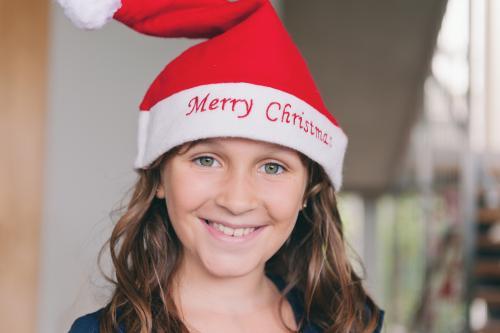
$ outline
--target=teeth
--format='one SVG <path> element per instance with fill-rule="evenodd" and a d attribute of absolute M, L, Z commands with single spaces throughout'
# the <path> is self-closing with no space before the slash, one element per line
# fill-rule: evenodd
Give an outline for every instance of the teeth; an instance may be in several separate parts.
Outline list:
<path fill-rule="evenodd" d="M 233 235 L 234 231 L 235 230 L 228 227 L 223 227 L 223 230 L 224 234 L 229 235 Z"/>
<path fill-rule="evenodd" d="M 234 229 L 223 225 L 206 220 L 211 226 L 222 232 L 226 235 L 232 236 L 235 237 L 239 237 L 244 236 L 254 231 L 257 228 L 242 228 Z"/>

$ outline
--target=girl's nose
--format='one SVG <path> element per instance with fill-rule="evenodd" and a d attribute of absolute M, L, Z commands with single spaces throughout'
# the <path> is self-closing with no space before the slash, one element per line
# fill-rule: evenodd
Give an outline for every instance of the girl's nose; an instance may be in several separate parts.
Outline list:
<path fill-rule="evenodd" d="M 258 204 L 258 198 L 251 177 L 247 172 L 239 171 L 229 172 L 229 173 L 224 182 L 221 186 L 215 199 L 216 204 L 225 208 L 233 214 L 238 215 L 248 212 L 256 208 Z"/>

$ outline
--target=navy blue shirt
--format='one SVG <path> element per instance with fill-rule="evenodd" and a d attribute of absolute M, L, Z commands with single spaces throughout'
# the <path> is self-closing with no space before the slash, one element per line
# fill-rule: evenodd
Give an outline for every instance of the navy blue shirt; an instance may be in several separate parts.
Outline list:
<path fill-rule="evenodd" d="M 94 312 L 87 314 L 76 319 L 70 328 L 69 333 L 99 333 L 99 320 L 101 312 L 104 309 L 102 308 Z M 295 318 L 297 322 L 302 318 L 303 312 L 303 306 L 300 300 L 300 294 L 295 290 L 287 294 L 287 299 L 293 310 Z M 302 331 L 304 333 L 321 333 L 321 330 L 315 325 L 307 322 Z M 277 276 L 269 276 L 281 291 L 285 285 L 283 280 Z M 374 333 L 380 333 L 383 323 L 385 311 L 381 310 L 381 317 L 378 322 L 377 327 Z M 125 328 L 121 325 L 118 333 L 125 333 Z M 366 307 L 367 311 L 368 307 Z"/>

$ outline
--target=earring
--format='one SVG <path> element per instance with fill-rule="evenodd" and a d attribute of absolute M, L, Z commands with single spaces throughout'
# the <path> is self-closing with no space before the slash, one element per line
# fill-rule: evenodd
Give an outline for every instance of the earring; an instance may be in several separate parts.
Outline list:
<path fill-rule="evenodd" d="M 158 189 L 157 187 L 156 193 L 156 197 L 159 198 L 158 195 L 160 191 L 159 187 Z M 166 199 L 165 195 L 162 199 Z"/>
<path fill-rule="evenodd" d="M 307 206 L 307 200 L 306 200 L 303 205 L 303 208 L 306 208 Z"/>

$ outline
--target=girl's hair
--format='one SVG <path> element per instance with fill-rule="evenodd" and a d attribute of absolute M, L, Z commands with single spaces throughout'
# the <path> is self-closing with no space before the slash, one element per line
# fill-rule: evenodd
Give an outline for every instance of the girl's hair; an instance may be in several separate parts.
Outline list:
<path fill-rule="evenodd" d="M 110 239 L 104 244 L 99 253 L 98 262 L 100 268 L 102 254 L 108 244 L 115 272 L 115 279 L 103 274 L 115 287 L 109 303 L 103 309 L 100 324 L 100 332 L 109 333 L 117 331 L 119 324 L 125 325 L 126 331 L 143 333 L 156 332 L 181 333 L 190 332 L 182 321 L 171 296 L 173 278 L 182 258 L 182 246 L 170 223 L 164 200 L 156 198 L 156 192 L 161 180 L 160 171 L 165 162 L 172 156 L 189 149 L 198 139 L 174 148 L 159 158 L 146 170 L 138 170 L 138 180 L 133 188 L 133 193 L 123 215 L 119 219 L 112 232 Z M 321 166 L 304 155 L 300 155 L 307 168 L 309 181 L 306 189 L 307 207 L 301 211 L 294 229 L 289 239 L 266 263 L 266 273 L 279 275 L 286 284 L 282 291 L 280 306 L 284 303 L 286 294 L 292 290 L 298 290 L 304 304 L 304 316 L 298 326 L 300 332 L 306 319 L 315 324 L 325 332 L 374 332 L 381 312 L 363 287 L 361 278 L 354 272 L 347 256 L 342 223 L 339 214 L 334 189 L 327 175 Z"/>

